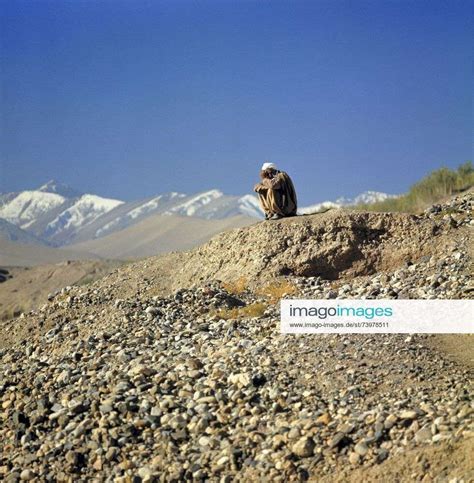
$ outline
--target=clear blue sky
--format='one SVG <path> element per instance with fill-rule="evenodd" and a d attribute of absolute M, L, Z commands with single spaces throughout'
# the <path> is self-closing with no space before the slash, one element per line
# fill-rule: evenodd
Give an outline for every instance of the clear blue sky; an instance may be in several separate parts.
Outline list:
<path fill-rule="evenodd" d="M 293 177 L 302 204 L 356 194 L 367 189 L 398 193 L 430 171 L 443 165 L 454 167 L 473 157 L 473 1 L 392 1 L 388 0 L 318 1 L 119 1 L 5 1 L 0 1 L 1 72 L 2 94 L 1 103 L 0 192 L 32 188 L 53 177 L 84 191 L 125 199 L 135 199 L 173 190 L 191 193 L 216 187 L 230 194 L 250 193 L 263 160 L 272 160 Z"/>

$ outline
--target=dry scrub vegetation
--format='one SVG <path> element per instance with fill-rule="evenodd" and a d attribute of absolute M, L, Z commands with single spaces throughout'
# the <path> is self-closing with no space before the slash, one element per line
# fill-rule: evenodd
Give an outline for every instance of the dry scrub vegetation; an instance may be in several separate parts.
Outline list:
<path fill-rule="evenodd" d="M 278 303 L 281 299 L 296 293 L 297 289 L 295 285 L 285 280 L 275 282 L 265 285 L 261 288 L 256 290 L 257 295 L 261 295 L 267 298 L 269 302 L 273 304 Z"/>
<path fill-rule="evenodd" d="M 217 317 L 225 320 L 234 319 L 251 318 L 258 317 L 262 316 L 267 308 L 267 304 L 262 302 L 256 302 L 242 307 L 224 308 L 216 310 L 210 312 L 210 317 Z"/>
<path fill-rule="evenodd" d="M 246 318 L 250 317 L 259 317 L 263 315 L 269 304 L 273 305 L 278 303 L 281 299 L 296 293 L 297 287 L 293 284 L 284 280 L 267 284 L 256 290 L 255 294 L 266 299 L 265 301 L 257 302 L 242 307 L 222 308 L 214 311 L 210 314 L 225 320 Z M 236 295 L 242 294 L 249 290 L 248 285 L 248 281 L 245 277 L 241 277 L 233 282 L 222 283 L 222 287 L 229 293 Z"/>

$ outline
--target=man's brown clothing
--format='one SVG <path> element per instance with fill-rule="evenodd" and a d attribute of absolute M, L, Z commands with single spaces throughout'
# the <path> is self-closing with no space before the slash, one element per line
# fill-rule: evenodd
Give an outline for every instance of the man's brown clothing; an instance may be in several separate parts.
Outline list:
<path fill-rule="evenodd" d="M 260 205 L 267 216 L 277 215 L 282 216 L 291 216 L 296 215 L 297 209 L 297 201 L 296 192 L 292 181 L 288 174 L 282 171 L 277 171 L 276 175 L 272 178 L 265 178 L 256 186 L 255 190 L 258 194 Z"/>

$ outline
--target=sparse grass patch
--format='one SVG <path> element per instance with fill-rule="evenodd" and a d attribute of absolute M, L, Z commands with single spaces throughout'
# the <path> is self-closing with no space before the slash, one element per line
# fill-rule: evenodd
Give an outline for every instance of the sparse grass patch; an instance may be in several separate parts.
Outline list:
<path fill-rule="evenodd" d="M 223 282 L 221 287 L 229 293 L 236 294 L 240 294 L 246 291 L 248 287 L 248 280 L 247 278 L 242 276 L 238 279 L 234 281 L 230 282 Z"/>
<path fill-rule="evenodd" d="M 210 312 L 209 316 L 217 316 L 222 319 L 226 320 L 233 319 L 249 318 L 258 317 L 262 316 L 267 308 L 267 304 L 260 302 L 257 302 L 241 307 L 228 308 L 220 309 Z"/>
<path fill-rule="evenodd" d="M 474 185 L 474 168 L 471 160 L 459 166 L 457 170 L 452 170 L 448 168 L 441 168 L 432 172 L 417 183 L 410 187 L 408 193 L 398 197 L 367 205 L 363 204 L 351 207 L 354 209 L 359 210 L 379 212 L 399 212 L 416 213 L 422 211 L 432 204 L 437 202 L 453 194 L 466 190 Z"/>
<path fill-rule="evenodd" d="M 276 303 L 280 300 L 285 296 L 293 294 L 297 291 L 296 286 L 289 282 L 285 280 L 281 281 L 275 282 L 269 284 L 255 291 L 258 295 L 266 296 L 272 304 Z"/>

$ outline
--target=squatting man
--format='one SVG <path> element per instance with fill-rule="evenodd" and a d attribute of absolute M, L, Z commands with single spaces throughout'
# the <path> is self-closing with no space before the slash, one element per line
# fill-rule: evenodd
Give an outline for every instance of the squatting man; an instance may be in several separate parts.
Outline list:
<path fill-rule="evenodd" d="M 296 215 L 297 209 L 297 199 L 295 189 L 292 181 L 287 173 L 278 169 L 274 163 L 265 162 L 261 168 L 260 174 L 261 182 L 254 185 L 254 190 L 258 195 L 259 201 L 263 211 L 264 211 L 266 220 L 273 220 Z"/>

